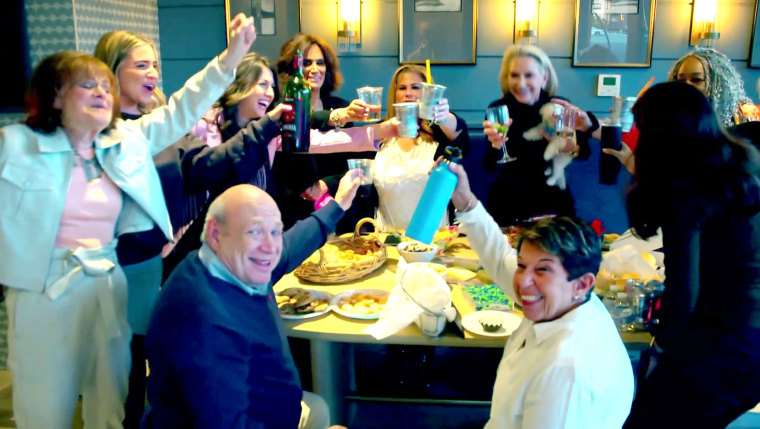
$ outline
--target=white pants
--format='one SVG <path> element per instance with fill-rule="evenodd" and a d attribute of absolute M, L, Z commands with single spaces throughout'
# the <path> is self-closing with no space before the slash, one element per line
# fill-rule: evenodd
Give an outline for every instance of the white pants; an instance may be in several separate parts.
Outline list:
<path fill-rule="evenodd" d="M 109 429 L 121 428 L 124 416 L 123 403 L 126 398 L 130 365 L 130 332 L 126 319 L 126 279 L 116 260 L 112 245 L 101 249 L 82 251 L 75 259 L 70 251 L 57 250 L 46 284 L 46 289 L 41 293 L 9 288 L 6 300 L 9 320 L 9 365 L 13 380 L 13 409 L 17 428 L 70 429 L 79 393 L 83 401 L 83 417 L 85 428 Z M 88 266 L 88 262 L 94 262 L 95 268 Z"/>
<path fill-rule="evenodd" d="M 327 429 L 329 426 L 329 409 L 324 399 L 320 396 L 310 392 L 304 391 L 301 403 L 302 411 L 298 429 Z"/>

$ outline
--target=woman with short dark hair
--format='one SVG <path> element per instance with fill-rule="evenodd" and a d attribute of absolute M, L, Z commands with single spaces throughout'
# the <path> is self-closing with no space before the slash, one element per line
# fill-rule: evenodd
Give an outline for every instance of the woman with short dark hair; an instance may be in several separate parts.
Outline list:
<path fill-rule="evenodd" d="M 450 164 L 450 168 L 459 178 L 452 200 L 461 227 L 488 274 L 496 284 L 521 305 L 525 318 L 507 341 L 494 385 L 490 418 L 485 428 L 596 428 L 601 429 L 620 428 L 628 415 L 633 397 L 633 373 L 630 360 L 612 318 L 593 289 L 601 258 L 600 238 L 584 221 L 563 217 L 546 217 L 526 226 L 520 233 L 516 252 L 470 189 L 468 177 L 460 164 Z M 520 200 L 509 200 L 514 204 L 520 204 Z"/>

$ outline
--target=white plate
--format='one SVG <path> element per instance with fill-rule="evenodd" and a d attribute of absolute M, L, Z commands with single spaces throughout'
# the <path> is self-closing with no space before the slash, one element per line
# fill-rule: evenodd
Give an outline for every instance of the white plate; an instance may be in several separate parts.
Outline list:
<path fill-rule="evenodd" d="M 378 297 L 386 296 L 390 293 L 387 291 L 375 289 L 356 289 L 343 292 L 334 296 L 332 302 L 333 311 L 345 317 L 356 319 L 367 320 L 379 319 L 382 313 L 368 314 L 359 314 L 341 310 L 340 305 L 341 299 L 346 298 L 359 293 L 365 294 Z"/>
<path fill-rule="evenodd" d="M 462 318 L 462 326 L 467 330 L 472 333 L 483 336 L 496 337 L 500 337 L 510 335 L 519 326 L 522 321 L 520 317 L 512 313 L 492 310 L 482 310 L 468 314 Z M 485 316 L 492 316 L 497 317 L 502 321 L 502 325 L 496 332 L 486 332 L 480 323 L 480 319 Z"/>
<path fill-rule="evenodd" d="M 313 318 L 321 316 L 332 310 L 332 301 L 333 297 L 330 293 L 322 291 L 312 289 L 300 288 L 304 290 L 311 292 L 313 297 L 320 299 L 324 299 L 327 301 L 328 305 L 326 309 L 321 311 L 303 314 L 280 314 L 282 319 L 287 320 L 300 320 Z"/>

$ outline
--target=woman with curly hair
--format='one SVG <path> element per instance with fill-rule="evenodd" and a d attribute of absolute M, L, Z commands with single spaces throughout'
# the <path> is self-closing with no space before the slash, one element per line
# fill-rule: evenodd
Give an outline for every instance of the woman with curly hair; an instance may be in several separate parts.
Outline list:
<path fill-rule="evenodd" d="M 668 81 L 680 81 L 694 86 L 707 96 L 717 115 L 721 124 L 726 127 L 760 119 L 757 109 L 745 92 L 743 80 L 736 69 L 732 65 L 730 59 L 723 54 L 711 48 L 697 48 L 677 60 L 668 73 Z"/>
<path fill-rule="evenodd" d="M 678 59 L 670 69 L 668 75 L 668 81 L 679 81 L 693 86 L 706 96 L 716 113 L 720 123 L 732 134 L 750 139 L 754 142 L 760 141 L 760 130 L 754 122 L 760 120 L 760 110 L 745 93 L 743 80 L 738 72 L 731 63 L 730 59 L 723 54 L 711 48 L 703 48 L 699 47 Z M 634 136 L 622 146 L 620 151 L 604 147 L 603 152 L 616 157 L 626 168 L 629 172 L 633 173 L 635 162 L 632 152 L 635 148 L 638 131 L 634 126 L 633 132 Z M 600 134 L 596 134 L 595 138 L 600 138 Z"/>

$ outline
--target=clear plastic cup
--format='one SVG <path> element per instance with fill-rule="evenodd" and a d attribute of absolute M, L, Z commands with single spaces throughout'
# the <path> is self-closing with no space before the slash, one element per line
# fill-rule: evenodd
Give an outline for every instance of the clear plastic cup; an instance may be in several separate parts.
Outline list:
<path fill-rule="evenodd" d="M 375 106 L 375 109 L 371 109 L 367 117 L 367 122 L 375 121 L 379 121 L 380 117 L 380 111 L 382 108 L 382 97 L 383 87 L 362 87 L 357 89 L 358 98 L 371 106 Z"/>
<path fill-rule="evenodd" d="M 365 197 L 369 196 L 373 182 L 374 160 L 372 159 L 347 159 L 348 169 L 360 169 L 364 176 L 361 182 L 357 195 L 361 197 Z"/>
<path fill-rule="evenodd" d="M 394 103 L 393 106 L 396 112 L 396 116 L 400 122 L 398 129 L 398 136 L 404 138 L 415 138 L 418 134 L 418 124 L 417 120 L 418 116 L 418 104 L 413 102 L 408 102 L 404 103 Z"/>
<path fill-rule="evenodd" d="M 419 102 L 419 118 L 429 120 L 434 120 L 433 109 L 442 97 L 446 87 L 441 85 L 422 83 L 421 92 Z"/>

